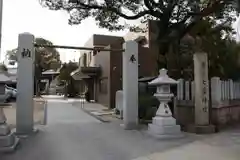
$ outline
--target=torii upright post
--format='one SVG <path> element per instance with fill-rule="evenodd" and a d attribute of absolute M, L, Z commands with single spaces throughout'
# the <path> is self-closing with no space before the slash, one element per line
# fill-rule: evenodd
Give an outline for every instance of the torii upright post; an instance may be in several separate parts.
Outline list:
<path fill-rule="evenodd" d="M 124 43 L 123 47 L 125 50 L 122 55 L 123 59 L 123 73 L 122 77 L 123 81 L 123 114 L 124 128 L 127 129 L 136 129 L 138 125 L 138 43 L 134 41 L 128 41 Z"/>
<path fill-rule="evenodd" d="M 18 49 L 17 53 L 18 59 L 17 80 L 17 103 L 16 124 L 16 134 L 23 135 L 28 135 L 32 133 L 33 131 L 34 124 L 33 115 L 33 108 L 34 102 L 33 104 L 34 88 L 34 62 L 35 58 L 34 43 L 34 35 L 33 35 L 29 33 L 21 33 L 23 34 L 19 34 Z"/>

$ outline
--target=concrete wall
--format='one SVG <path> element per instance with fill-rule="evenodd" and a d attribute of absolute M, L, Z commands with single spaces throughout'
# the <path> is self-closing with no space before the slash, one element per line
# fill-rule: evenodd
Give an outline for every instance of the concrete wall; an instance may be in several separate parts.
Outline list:
<path fill-rule="evenodd" d="M 109 94 L 104 98 L 109 98 L 107 107 L 114 108 L 115 108 L 115 95 L 117 90 L 122 90 L 122 52 L 109 52 L 110 56 L 110 60 L 108 63 L 110 63 L 110 66 L 106 65 L 108 64 L 102 64 L 102 71 L 103 71 L 102 75 L 107 76 L 105 73 L 107 72 L 109 73 L 109 77 L 108 79 L 109 85 L 108 85 L 110 89 Z M 155 65 L 155 59 L 153 59 L 152 55 L 149 48 L 144 48 L 146 47 L 139 46 L 139 76 L 144 76 L 142 77 L 148 76 L 152 76 L 154 75 Z M 120 48 L 121 48 L 123 42 L 119 41 L 117 43 L 109 45 L 111 46 L 109 47 L 113 49 Z M 106 63 L 108 62 L 101 60 L 99 55 L 98 60 L 96 56 L 96 62 L 98 62 L 102 61 L 102 63 Z M 100 92 L 99 95 L 99 101 L 97 102 L 101 103 L 100 97 L 104 96 Z M 107 57 L 102 56 L 101 58 L 103 58 L 106 60 L 108 60 L 109 57 L 105 56 Z"/>
<path fill-rule="evenodd" d="M 212 123 L 216 125 L 220 128 L 222 128 L 238 123 L 239 125 L 240 121 L 240 100 L 233 100 L 229 101 L 226 101 L 225 104 L 218 107 L 216 107 L 212 108 Z"/>
<path fill-rule="evenodd" d="M 102 104 L 106 106 L 110 106 L 109 102 L 110 96 L 110 70 L 110 52 L 108 51 L 102 51 L 95 55 L 95 63 L 99 66 L 101 67 L 101 76 L 97 79 L 96 84 L 97 82 L 97 99 L 98 103 Z M 103 83 L 107 83 L 107 94 L 106 92 L 104 93 L 102 92 L 100 86 L 103 81 L 105 82 Z M 110 45 L 109 47 L 106 48 L 110 48 Z"/>
<path fill-rule="evenodd" d="M 213 107 L 211 111 L 210 122 L 215 125 L 216 125 L 217 129 L 220 129 L 228 127 L 232 125 L 239 124 L 240 122 L 240 100 L 232 100 L 234 101 L 230 101 L 226 102 L 220 106 L 218 107 Z M 188 125 L 194 123 L 194 107 L 193 103 L 184 101 L 178 101 L 177 108 L 177 109 L 175 112 L 178 125 L 179 124 L 183 126 L 183 128 Z"/>
<path fill-rule="evenodd" d="M 210 81 L 208 82 L 210 87 L 209 89 L 210 97 L 209 106 L 210 110 L 210 122 L 217 126 L 219 128 L 226 127 L 236 123 L 240 123 L 240 82 L 231 80 L 232 79 L 226 80 L 222 80 L 218 77 L 212 77 Z M 180 124 L 184 126 L 194 123 L 194 106 L 195 94 L 194 81 L 186 81 L 183 79 L 178 79 L 176 99 L 178 100 L 176 109 L 176 118 Z"/>
<path fill-rule="evenodd" d="M 107 46 L 114 43 L 119 40 L 122 41 L 123 41 L 123 37 L 116 36 L 102 35 L 94 34 L 93 37 L 93 46 Z"/>
<path fill-rule="evenodd" d="M 137 33 L 129 32 L 124 38 L 120 37 L 94 34 L 85 44 L 86 47 L 102 47 L 107 46 L 113 49 L 121 49 L 123 44 L 124 40 L 133 40 L 140 36 L 144 36 L 147 40 L 147 44 L 143 46 L 139 45 L 139 76 L 153 76 L 158 73 L 157 69 L 156 56 L 158 53 L 158 47 L 156 47 L 157 43 L 151 44 L 156 38 L 156 23 L 150 21 L 145 24 L 141 24 L 140 27 L 144 28 L 149 27 L 145 33 Z M 101 76 L 97 80 L 97 98 L 98 102 L 108 107 L 115 108 L 115 95 L 117 90 L 122 90 L 122 52 L 101 52 L 94 56 L 87 50 L 88 57 L 87 55 L 87 61 L 88 65 L 91 59 L 90 66 L 96 65 L 101 67 L 102 72 Z M 107 93 L 102 93 L 100 84 L 103 79 L 107 85 Z"/>
<path fill-rule="evenodd" d="M 83 46 L 88 47 L 90 48 L 97 47 L 103 48 L 113 43 L 118 40 L 123 40 L 123 38 L 122 37 L 114 36 L 105 35 L 93 34 L 85 44 L 85 45 Z M 83 53 L 87 53 L 87 66 L 97 66 L 96 60 L 94 55 L 93 57 L 93 52 L 91 51 L 81 51 L 82 55 Z"/>
<path fill-rule="evenodd" d="M 125 35 L 124 38 L 125 41 L 132 40 L 133 40 L 140 36 L 144 36 L 146 38 L 147 42 L 147 44 L 142 46 L 142 47 L 146 47 L 148 50 L 148 54 L 151 53 L 151 55 L 145 58 L 152 58 L 156 60 L 153 63 L 155 65 L 154 68 L 153 72 L 154 72 L 156 76 L 158 74 L 157 67 L 156 59 L 157 59 L 159 51 L 158 43 L 157 41 L 158 29 L 156 21 L 149 21 L 145 23 L 139 25 L 139 27 L 144 29 L 147 31 L 143 33 L 141 32 L 130 32 Z"/>
<path fill-rule="evenodd" d="M 110 88 L 111 86 L 110 95 L 110 106 L 111 108 L 115 108 L 115 97 L 116 91 L 122 89 L 122 63 L 123 65 L 122 54 L 124 53 L 120 52 L 112 52 L 110 53 L 111 58 L 110 65 L 110 78 L 111 76 L 110 83 Z M 123 42 L 119 42 L 111 45 L 111 48 L 122 48 L 122 46 Z"/>

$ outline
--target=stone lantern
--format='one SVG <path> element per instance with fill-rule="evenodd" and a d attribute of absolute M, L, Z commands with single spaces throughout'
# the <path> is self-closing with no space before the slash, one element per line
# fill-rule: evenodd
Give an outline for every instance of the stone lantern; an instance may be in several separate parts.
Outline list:
<path fill-rule="evenodd" d="M 10 128 L 7 124 L 7 120 L 5 115 L 4 112 L 3 108 L 9 105 L 5 103 L 4 102 L 6 98 L 5 89 L 5 85 L 10 79 L 2 72 L 0 72 L 0 152 L 6 152 L 14 150 L 17 145 L 19 141 L 19 139 L 12 133 Z"/>
<path fill-rule="evenodd" d="M 150 82 L 149 81 L 149 85 L 156 86 L 157 88 L 156 92 L 154 95 L 160 102 L 160 104 L 155 116 L 152 121 L 152 123 L 148 125 L 148 130 L 151 135 L 157 138 L 175 138 L 182 137 L 181 130 L 179 125 L 176 125 L 176 120 L 172 117 L 172 113 L 168 105 L 168 102 L 171 101 L 171 100 L 174 95 L 170 90 L 170 86 L 172 85 L 176 85 L 177 83 L 178 82 L 173 79 L 168 77 L 166 69 L 161 69 L 160 71 L 160 75 L 155 79 Z"/>

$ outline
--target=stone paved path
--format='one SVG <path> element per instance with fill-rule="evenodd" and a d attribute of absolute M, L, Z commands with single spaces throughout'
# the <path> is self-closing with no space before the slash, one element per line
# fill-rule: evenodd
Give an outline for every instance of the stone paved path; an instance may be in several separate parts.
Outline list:
<path fill-rule="evenodd" d="M 15 153 L 6 155 L 0 155 L 0 160 L 81 160 L 130 160 L 138 158 L 144 160 L 148 157 L 153 158 L 150 160 L 159 160 L 159 154 L 173 153 L 176 154 L 178 160 L 180 160 L 179 150 L 182 155 L 187 154 L 188 149 L 193 147 L 192 151 L 198 152 L 199 156 L 204 155 L 203 151 L 211 150 L 211 145 L 219 146 L 227 146 L 231 145 L 233 151 L 240 151 L 239 144 L 235 137 L 240 138 L 239 130 L 210 138 L 203 136 L 187 135 L 184 139 L 165 141 L 167 140 L 161 141 L 157 140 L 150 137 L 142 131 L 126 131 L 114 123 L 103 123 L 85 113 L 79 108 L 72 106 L 70 102 L 64 104 L 62 100 L 56 101 L 50 100 L 48 103 L 48 125 L 41 128 L 39 133 L 25 140 L 23 140 L 19 148 Z M 198 149 L 199 143 L 209 143 L 207 149 L 202 150 L 201 145 Z M 235 156 L 233 153 L 239 154 L 240 152 L 229 153 L 229 155 Z M 216 154 L 222 152 L 216 150 Z"/>
<path fill-rule="evenodd" d="M 240 158 L 240 128 L 233 130 L 229 131 L 215 135 L 211 136 L 208 138 L 200 140 L 178 147 L 163 151 L 164 152 L 158 152 L 133 159 L 136 160 L 176 160 L 174 159 L 181 160 L 239 160 Z"/>

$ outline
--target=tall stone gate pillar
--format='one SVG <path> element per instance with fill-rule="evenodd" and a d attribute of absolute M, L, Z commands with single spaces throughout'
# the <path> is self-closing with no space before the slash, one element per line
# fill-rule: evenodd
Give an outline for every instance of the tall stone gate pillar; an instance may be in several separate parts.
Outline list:
<path fill-rule="evenodd" d="M 33 127 L 34 123 L 33 116 L 33 108 L 34 102 L 33 104 L 34 88 L 34 63 L 35 59 L 34 44 L 34 35 L 33 35 L 29 33 L 21 33 L 23 34 L 19 34 L 18 48 L 17 55 L 18 59 L 17 80 L 17 103 L 16 124 L 16 133 L 22 135 L 27 135 L 33 132 Z"/>
<path fill-rule="evenodd" d="M 137 42 L 133 41 L 128 41 L 122 46 L 125 50 L 123 53 L 123 72 L 122 76 L 123 82 L 123 114 L 124 128 L 127 129 L 136 129 L 136 128 L 138 124 L 138 46 Z"/>

